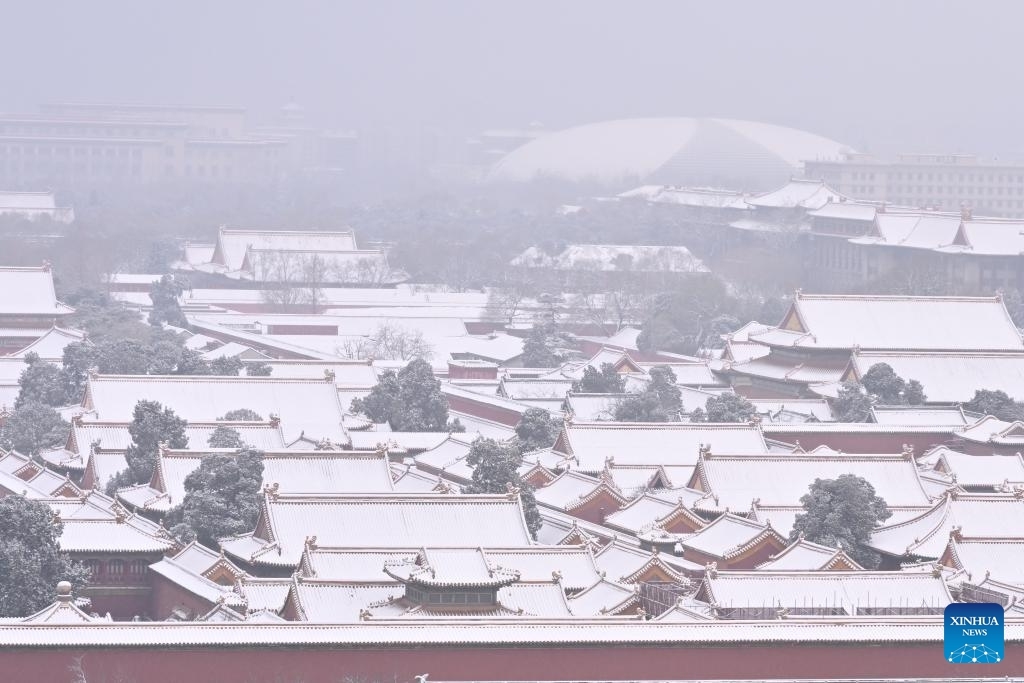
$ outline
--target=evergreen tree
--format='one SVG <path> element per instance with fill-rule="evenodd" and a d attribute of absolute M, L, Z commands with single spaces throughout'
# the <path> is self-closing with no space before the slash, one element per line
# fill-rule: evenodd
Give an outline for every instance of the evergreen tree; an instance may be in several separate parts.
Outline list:
<path fill-rule="evenodd" d="M 591 366 L 586 366 L 581 379 L 573 383 L 572 391 L 578 393 L 622 393 L 624 389 L 624 377 L 617 372 L 612 364 L 604 362 L 599 370 Z"/>
<path fill-rule="evenodd" d="M 652 422 L 665 422 L 678 420 L 682 409 L 681 393 L 676 383 L 676 376 L 668 366 L 658 366 L 649 371 L 650 381 L 643 392 L 631 394 L 618 402 L 615 409 L 615 421 Z"/>
<path fill-rule="evenodd" d="M 218 421 L 263 422 L 263 417 L 254 411 L 247 408 L 242 408 L 229 411 L 217 419 Z"/>
<path fill-rule="evenodd" d="M 67 395 L 64 375 L 59 367 L 51 363 L 42 361 L 37 353 L 30 353 L 25 356 L 26 369 L 21 373 L 19 380 L 20 390 L 15 402 L 15 409 L 27 402 L 39 403 L 53 407 L 59 407 L 67 405 L 72 402 Z"/>
<path fill-rule="evenodd" d="M 58 540 L 63 529 L 63 524 L 48 505 L 27 499 L 20 495 L 13 494 L 0 499 L 0 555 L 0 617 L 8 618 L 28 616 L 52 603 L 55 598 L 57 584 L 61 581 L 71 581 L 74 593 L 80 591 L 85 586 L 90 574 L 83 565 L 71 561 L 68 555 L 60 551 Z"/>
<path fill-rule="evenodd" d="M 237 430 L 223 426 L 217 426 L 208 439 L 208 445 L 212 448 L 229 448 L 238 449 L 245 446 L 240 434 Z"/>
<path fill-rule="evenodd" d="M 529 408 L 523 414 L 515 429 L 520 454 L 544 448 L 549 448 L 553 445 L 561 430 L 561 422 L 551 417 L 548 411 L 542 408 Z"/>
<path fill-rule="evenodd" d="M 971 400 L 963 405 L 966 410 L 984 415 L 991 415 L 1001 420 L 1010 422 L 1024 419 L 1024 407 L 1008 395 L 1004 391 L 979 389 Z"/>
<path fill-rule="evenodd" d="M 845 383 L 840 387 L 837 398 L 833 402 L 833 411 L 838 422 L 860 423 L 870 421 L 872 404 L 870 398 L 862 391 L 861 386 L 855 383 Z"/>
<path fill-rule="evenodd" d="M 188 323 L 181 310 L 178 299 L 186 287 L 170 275 L 163 275 L 161 279 L 150 286 L 149 294 L 153 304 L 148 320 L 151 325 L 159 327 L 165 322 L 175 327 L 186 327 Z"/>
<path fill-rule="evenodd" d="M 273 368 L 268 362 L 259 362 L 245 363 L 246 375 L 251 377 L 262 376 L 271 376 Z"/>
<path fill-rule="evenodd" d="M 213 360 L 209 363 L 210 372 L 215 375 L 230 376 L 238 376 L 244 366 L 243 361 L 236 357 L 220 357 Z"/>
<path fill-rule="evenodd" d="M 41 451 L 64 446 L 71 426 L 52 407 L 35 401 L 25 401 L 9 415 L 0 427 L 0 448 L 16 450 L 25 455 L 38 455 Z"/>
<path fill-rule="evenodd" d="M 559 367 L 566 359 L 566 349 L 568 343 L 564 336 L 557 329 L 555 322 L 548 322 L 535 324 L 524 342 L 522 358 L 522 362 L 525 367 L 548 368 Z"/>
<path fill-rule="evenodd" d="M 726 392 L 719 395 L 708 398 L 706 402 L 706 416 L 703 421 L 715 423 L 738 422 L 749 422 L 756 413 L 756 408 L 749 400 L 732 392 Z"/>
<path fill-rule="evenodd" d="M 873 486 L 864 479 L 852 474 L 845 474 L 833 479 L 816 479 L 809 488 L 809 492 L 799 499 L 805 511 L 797 515 L 790 538 L 795 541 L 802 534 L 809 541 L 835 548 L 842 547 L 852 558 L 867 569 L 877 568 L 881 557 L 866 545 L 876 527 L 891 516 L 885 501 L 876 495 Z"/>
<path fill-rule="evenodd" d="M 473 469 L 472 484 L 464 488 L 465 493 L 492 494 L 506 494 L 510 486 L 519 489 L 525 519 L 531 535 L 535 538 L 542 522 L 532 487 L 521 479 L 517 469 L 522 463 L 522 457 L 518 449 L 512 444 L 479 437 L 473 444 L 465 462 Z"/>
<path fill-rule="evenodd" d="M 157 401 L 142 400 L 137 403 L 133 412 L 133 419 L 129 426 L 129 433 L 133 441 L 124 454 L 129 468 L 107 483 L 107 492 L 112 495 L 117 488 L 149 482 L 159 454 L 160 443 L 166 443 L 171 449 L 180 449 L 188 447 L 188 439 L 185 433 L 186 420 L 177 417 L 173 410 L 164 407 Z"/>
<path fill-rule="evenodd" d="M 901 404 L 918 405 L 923 403 L 926 399 L 922 385 L 916 380 L 906 381 L 894 372 L 892 367 L 885 363 L 877 363 L 870 367 L 862 379 L 862 384 L 867 392 L 878 397 L 879 403 L 892 405 Z"/>
<path fill-rule="evenodd" d="M 425 360 L 415 359 L 397 373 L 390 371 L 383 373 L 378 382 L 367 397 L 352 400 L 351 411 L 365 414 L 375 422 L 388 422 L 394 431 L 450 431 L 447 401 L 440 389 L 440 383 L 433 374 L 432 368 Z"/>
<path fill-rule="evenodd" d="M 234 454 L 217 454 L 204 457 L 199 467 L 185 478 L 185 497 L 181 504 L 169 511 L 168 520 L 174 535 L 184 543 L 194 539 L 211 548 L 216 548 L 218 539 L 253 530 L 259 511 L 259 498 L 263 472 L 262 452 L 251 449 L 243 449 Z"/>

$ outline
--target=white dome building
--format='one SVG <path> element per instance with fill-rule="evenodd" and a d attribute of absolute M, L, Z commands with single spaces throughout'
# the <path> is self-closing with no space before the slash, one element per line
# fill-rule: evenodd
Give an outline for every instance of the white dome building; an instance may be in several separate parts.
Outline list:
<path fill-rule="evenodd" d="M 493 182 L 531 182 L 545 179 L 560 182 L 593 184 L 620 190 L 643 184 L 720 186 L 748 190 L 768 189 L 783 184 L 791 177 L 802 174 L 802 161 L 809 159 L 836 159 L 851 151 L 847 146 L 824 137 L 792 128 L 743 120 L 708 118 L 641 118 L 607 121 L 570 128 L 538 138 L 509 153 L 494 166 L 488 179 Z"/>

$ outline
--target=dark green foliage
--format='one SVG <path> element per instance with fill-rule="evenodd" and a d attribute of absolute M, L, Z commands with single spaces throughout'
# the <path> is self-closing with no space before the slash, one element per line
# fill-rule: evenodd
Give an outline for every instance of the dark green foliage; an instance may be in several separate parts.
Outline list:
<path fill-rule="evenodd" d="M 263 421 L 263 417 L 251 409 L 246 408 L 242 408 L 229 411 L 222 416 L 218 418 L 218 421 L 230 421 L 253 422 L 259 422 Z"/>
<path fill-rule="evenodd" d="M 1014 421 L 1024 419 L 1024 406 L 1017 402 L 1003 391 L 979 389 L 971 400 L 962 406 L 966 410 L 984 415 L 991 415 L 1001 420 L 1008 421 Z"/>
<path fill-rule="evenodd" d="M 50 406 L 34 401 L 25 401 L 8 416 L 0 430 L 0 448 L 16 450 L 24 455 L 37 455 L 43 450 L 61 447 L 65 444 L 71 426 Z"/>
<path fill-rule="evenodd" d="M 675 382 L 677 378 L 669 366 L 659 366 L 649 370 L 650 380 L 644 392 L 631 394 L 620 401 L 615 409 L 615 421 L 648 422 L 665 422 L 679 420 L 682 408 L 681 393 Z"/>
<path fill-rule="evenodd" d="M 558 331 L 554 322 L 536 323 L 524 343 L 522 358 L 522 363 L 525 367 L 550 368 L 559 366 L 566 360 L 569 343 L 565 336 Z"/>
<path fill-rule="evenodd" d="M 149 296 L 154 304 L 147 319 L 151 325 L 158 327 L 165 323 L 178 327 L 187 327 L 187 322 L 180 308 L 178 298 L 185 289 L 184 285 L 171 275 L 163 275 L 160 280 L 150 286 Z"/>
<path fill-rule="evenodd" d="M 260 376 L 271 376 L 273 368 L 266 362 L 251 362 L 245 364 L 246 375 L 251 377 Z"/>
<path fill-rule="evenodd" d="M 749 422 L 756 413 L 756 408 L 749 400 L 730 391 L 710 398 L 706 401 L 706 416 L 703 421 L 715 423 L 736 422 Z"/>
<path fill-rule="evenodd" d="M 542 408 L 529 408 L 523 414 L 515 429 L 520 453 L 551 447 L 557 438 L 562 426 L 560 421 L 551 417 L 548 411 Z"/>
<path fill-rule="evenodd" d="M 208 444 L 211 448 L 231 448 L 236 449 L 241 448 L 245 445 L 238 431 L 229 427 L 222 426 L 218 426 L 209 437 Z"/>
<path fill-rule="evenodd" d="M 163 407 L 159 402 L 143 400 L 137 403 L 133 413 L 133 419 L 129 427 L 129 433 L 132 438 L 132 445 L 127 449 L 125 454 L 129 469 L 131 482 L 135 484 L 147 483 L 150 479 L 157 459 L 161 443 L 166 443 L 169 448 L 179 449 L 188 447 L 188 440 L 185 434 L 186 420 L 177 417 L 173 410 Z"/>
<path fill-rule="evenodd" d="M 904 391 L 904 400 L 907 405 L 921 405 L 928 399 L 921 384 L 918 380 L 912 379 L 907 381 Z"/>
<path fill-rule="evenodd" d="M 59 407 L 67 405 L 72 402 L 67 395 L 64 376 L 60 368 L 54 364 L 42 361 L 36 353 L 28 353 L 25 358 L 26 368 L 22 373 L 19 379 L 20 390 L 15 402 L 15 409 L 27 402 L 39 403 L 53 407 Z"/>
<path fill-rule="evenodd" d="M 866 546 L 874 529 L 892 515 L 885 501 L 876 495 L 873 486 L 863 478 L 850 474 L 845 474 L 833 479 L 816 479 L 800 501 L 805 511 L 797 515 L 791 535 L 791 540 L 796 540 L 802 534 L 809 541 L 835 548 L 841 547 L 856 561 L 867 569 L 875 569 L 880 561 L 879 555 Z"/>
<path fill-rule="evenodd" d="M 376 423 L 388 422 L 394 431 L 450 431 L 447 402 L 440 390 L 440 383 L 434 376 L 430 364 L 421 359 L 415 359 L 397 373 L 389 371 L 382 374 L 377 384 L 366 397 L 353 400 L 351 406 L 353 412 L 365 414 Z"/>
<path fill-rule="evenodd" d="M 89 576 L 88 570 L 80 564 L 72 562 L 67 554 L 60 552 L 58 542 L 63 526 L 48 505 L 16 495 L 8 495 L 0 500 L 0 556 L 0 617 L 23 617 L 33 614 L 56 600 L 56 585 L 61 581 L 71 581 L 73 593 L 78 593 L 85 585 Z"/>
<path fill-rule="evenodd" d="M 861 390 L 861 385 L 854 383 L 844 383 L 839 390 L 837 398 L 833 402 L 833 411 L 837 422 L 870 422 L 872 402 L 869 397 Z"/>
<path fill-rule="evenodd" d="M 215 375 L 232 376 L 238 376 L 245 364 L 237 357 L 221 357 L 210 361 L 209 366 L 210 372 Z"/>
<path fill-rule="evenodd" d="M 915 380 L 906 381 L 895 373 L 892 367 L 885 363 L 877 363 L 870 367 L 862 379 L 862 383 L 866 391 L 870 394 L 878 397 L 880 403 L 890 405 L 903 404 L 918 405 L 923 403 L 926 399 L 922 385 Z"/>
<path fill-rule="evenodd" d="M 599 371 L 591 366 L 585 366 L 582 378 L 578 381 L 573 383 L 572 391 L 578 393 L 622 393 L 624 389 L 624 377 L 617 372 L 611 363 L 603 363 Z"/>
<path fill-rule="evenodd" d="M 711 277 L 703 277 L 689 282 L 687 287 L 659 294 L 655 298 L 649 314 L 643 323 L 641 334 L 638 338 L 638 348 L 644 352 L 665 351 L 694 355 L 701 347 L 721 347 L 720 335 L 738 329 L 741 321 L 732 313 L 739 312 L 740 302 L 729 295 L 721 280 Z"/>
<path fill-rule="evenodd" d="M 480 438 L 474 441 L 465 462 L 473 469 L 472 484 L 464 488 L 465 493 L 496 494 L 506 494 L 510 487 L 519 488 L 525 519 L 529 530 L 534 539 L 542 523 L 532 487 L 520 478 L 518 468 L 522 463 L 522 457 L 515 445 L 484 438 Z"/>
<path fill-rule="evenodd" d="M 188 475 L 184 483 L 186 493 L 183 501 L 168 513 L 167 520 L 176 536 L 186 542 L 192 538 L 209 547 L 216 548 L 218 539 L 253 530 L 259 513 L 259 497 L 263 473 L 262 452 L 251 449 L 243 449 L 234 454 L 217 454 L 204 457 L 199 468 Z"/>

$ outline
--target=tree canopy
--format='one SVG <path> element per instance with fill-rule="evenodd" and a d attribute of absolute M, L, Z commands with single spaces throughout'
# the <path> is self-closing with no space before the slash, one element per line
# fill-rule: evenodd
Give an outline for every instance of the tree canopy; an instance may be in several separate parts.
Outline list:
<path fill-rule="evenodd" d="M 239 432 L 232 428 L 224 426 L 217 426 L 208 439 L 208 445 L 212 448 L 241 448 L 245 445 Z"/>
<path fill-rule="evenodd" d="M 800 500 L 805 512 L 797 514 L 790 539 L 796 540 L 801 534 L 809 541 L 836 548 L 842 547 L 852 558 L 867 569 L 878 568 L 880 556 L 866 546 L 874 529 L 891 516 L 886 501 L 876 495 L 873 486 L 864 479 L 852 474 L 845 474 L 833 479 L 815 479 L 808 492 Z"/>
<path fill-rule="evenodd" d="M 216 420 L 221 421 L 259 422 L 263 421 L 263 417 L 255 411 L 247 408 L 242 408 L 229 411 Z"/>
<path fill-rule="evenodd" d="M 971 401 L 963 405 L 964 409 L 985 415 L 991 415 L 1001 420 L 1009 422 L 1024 419 L 1024 407 L 1003 391 L 999 390 L 978 389 Z"/>
<path fill-rule="evenodd" d="M 581 379 L 573 383 L 572 391 L 579 393 L 622 393 L 624 389 L 624 377 L 617 372 L 611 363 L 602 363 L 600 370 L 588 365 L 584 369 L 583 375 Z"/>
<path fill-rule="evenodd" d="M 352 401 L 351 411 L 363 413 L 378 423 L 388 422 L 394 431 L 450 431 L 448 405 L 440 389 L 440 383 L 434 375 L 430 364 L 422 359 L 415 359 L 396 373 L 390 370 L 383 373 L 375 386 L 365 398 L 357 398 Z"/>
<path fill-rule="evenodd" d="M 184 483 L 186 493 L 183 501 L 168 513 L 168 522 L 175 537 L 184 542 L 194 540 L 215 549 L 219 538 L 253 530 L 259 513 L 259 498 L 263 472 L 262 451 L 244 448 L 233 454 L 217 454 L 205 456 L 197 469 L 186 476 Z"/>
<path fill-rule="evenodd" d="M 158 327 L 165 323 L 178 327 L 187 327 L 187 321 L 181 310 L 178 299 L 185 289 L 184 284 L 171 275 L 163 275 L 160 280 L 151 284 L 149 292 L 153 305 L 148 317 L 148 322 L 152 325 Z"/>
<path fill-rule="evenodd" d="M 554 322 L 549 321 L 535 324 L 524 342 L 522 358 L 522 362 L 525 367 L 550 368 L 559 366 L 567 359 L 567 348 L 569 344 L 564 335 L 558 329 Z"/>
<path fill-rule="evenodd" d="M 705 405 L 705 421 L 717 423 L 734 422 L 749 422 L 756 413 L 756 408 L 749 400 L 732 392 L 726 392 L 719 395 L 708 398 Z"/>
<path fill-rule="evenodd" d="M 473 442 L 465 462 L 473 469 L 472 484 L 463 488 L 466 493 L 506 494 L 510 487 L 518 488 L 528 529 L 534 538 L 542 523 L 532 487 L 521 479 L 518 469 L 522 462 L 522 457 L 515 445 L 486 438 L 480 438 Z"/>
<path fill-rule="evenodd" d="M 0 555 L 0 617 L 26 617 L 54 602 L 57 584 L 61 581 L 70 581 L 74 592 L 80 591 L 88 580 L 89 572 L 83 565 L 71 561 L 68 555 L 60 551 L 58 541 L 64 525 L 55 517 L 52 508 L 44 503 L 27 499 L 19 495 L 13 494 L 0 499 Z"/>
<path fill-rule="evenodd" d="M 142 400 L 137 403 L 133 411 L 133 419 L 128 428 L 132 442 L 124 454 L 129 468 L 108 482 L 107 492 L 112 495 L 117 488 L 149 482 L 159 454 L 160 443 L 166 443 L 171 449 L 179 449 L 188 447 L 188 439 L 185 433 L 186 421 L 176 415 L 172 409 L 166 408 L 156 401 Z"/>
<path fill-rule="evenodd" d="M 551 417 L 548 411 L 542 408 L 533 407 L 526 410 L 515 428 L 519 450 L 523 453 L 551 447 L 557 438 L 562 426 L 560 421 Z"/>
<path fill-rule="evenodd" d="M 620 421 L 645 422 L 665 422 L 679 420 L 682 408 L 681 393 L 676 384 L 676 376 L 669 366 L 657 366 L 649 371 L 650 380 L 644 391 L 631 394 L 619 401 L 615 408 L 615 420 Z"/>
<path fill-rule="evenodd" d="M 854 383 L 844 383 L 839 389 L 837 398 L 833 402 L 833 411 L 837 422 L 870 422 L 872 403 L 870 399 L 862 390 L 861 385 Z"/>
<path fill-rule="evenodd" d="M 37 353 L 30 353 L 25 356 L 26 369 L 21 373 L 19 380 L 20 390 L 15 402 L 15 409 L 27 402 L 35 402 L 54 407 L 61 407 L 69 404 L 68 398 L 61 368 L 54 364 L 42 361 Z"/>
<path fill-rule="evenodd" d="M 922 385 L 916 380 L 905 380 L 895 373 L 892 367 L 886 363 L 878 363 L 871 366 L 862 378 L 862 384 L 867 392 L 878 397 L 879 403 L 891 405 L 903 404 L 916 405 L 923 404 L 926 399 Z"/>
<path fill-rule="evenodd" d="M 71 427 L 54 408 L 34 400 L 29 400 L 24 402 L 7 417 L 0 429 L 0 448 L 13 449 L 25 455 L 38 455 L 41 451 L 64 446 Z"/>

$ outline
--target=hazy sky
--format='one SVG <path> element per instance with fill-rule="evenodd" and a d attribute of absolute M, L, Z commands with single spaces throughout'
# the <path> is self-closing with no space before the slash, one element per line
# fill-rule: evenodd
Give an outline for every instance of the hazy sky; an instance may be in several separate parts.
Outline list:
<path fill-rule="evenodd" d="M 964 0 L 731 1 L 481 0 L 340 1 L 174 0 L 169 2 L 84 0 L 3 0 L 4 29 L 0 47 L 0 108 L 9 111 L 31 109 L 40 101 L 67 100 L 242 104 L 266 113 L 293 99 L 325 123 L 366 129 L 377 125 L 442 126 L 465 131 L 540 121 L 551 127 L 629 116 L 712 115 L 760 120 L 805 128 L 862 149 L 977 152 L 1006 157 L 1022 155 L 1024 40 L 1020 39 L 1024 2 Z"/>

